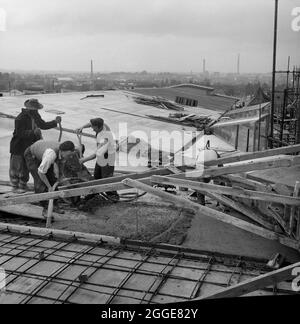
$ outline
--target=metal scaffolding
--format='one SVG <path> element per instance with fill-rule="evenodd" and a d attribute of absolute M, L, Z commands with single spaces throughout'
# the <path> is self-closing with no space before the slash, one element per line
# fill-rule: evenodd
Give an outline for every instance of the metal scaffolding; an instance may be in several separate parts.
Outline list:
<path fill-rule="evenodd" d="M 293 71 L 279 71 L 275 73 L 282 73 L 286 74 L 286 85 L 284 89 L 275 91 L 274 113 L 273 118 L 274 130 L 272 135 L 272 139 L 274 147 L 279 147 L 281 146 L 299 144 L 300 142 L 300 67 L 294 67 Z"/>

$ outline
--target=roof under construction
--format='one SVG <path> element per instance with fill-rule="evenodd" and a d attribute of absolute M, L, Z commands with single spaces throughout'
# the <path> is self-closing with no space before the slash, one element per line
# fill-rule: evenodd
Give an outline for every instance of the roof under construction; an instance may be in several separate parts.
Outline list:
<path fill-rule="evenodd" d="M 195 128 L 182 126 L 147 118 L 148 113 L 166 116 L 170 113 L 159 108 L 136 104 L 129 93 L 113 92 L 100 92 L 82 100 L 83 94 L 46 95 L 39 99 L 47 106 L 43 117 L 48 120 L 60 111 L 64 116 L 65 123 L 64 139 L 76 140 L 74 129 L 82 124 L 83 112 L 85 119 L 101 114 L 115 132 L 121 118 L 128 122 L 129 132 L 142 129 L 149 133 L 152 129 L 189 131 L 194 136 L 183 143 L 177 143 L 178 151 L 166 164 L 138 168 L 116 169 L 115 177 L 61 185 L 57 191 L 38 194 L 33 192 L 33 186 L 29 182 L 30 191 L 23 195 L 13 194 L 7 180 L 9 158 L 7 148 L 18 106 L 24 101 L 23 97 L 1 99 L 1 103 L 7 106 L 6 114 L 9 118 L 1 119 L 1 155 L 0 208 L 1 212 L 0 235 L 0 267 L 5 270 L 6 289 L 0 296 L 1 303 L 165 303 L 197 300 L 203 298 L 234 297 L 244 295 L 292 294 L 291 285 L 291 268 L 299 264 L 300 220 L 299 216 L 300 164 L 299 156 L 300 144 L 275 149 L 242 153 L 224 140 L 214 135 L 195 134 Z M 269 104 L 262 104 L 259 109 L 255 106 L 229 112 L 219 123 L 228 124 L 226 128 L 236 130 L 238 125 L 251 125 L 268 112 Z M 51 212 L 51 202 L 59 198 L 66 207 L 65 216 Z M 83 140 L 90 152 L 94 150 L 94 139 L 92 133 L 84 133 Z M 119 191 L 120 200 L 117 204 L 104 198 L 106 191 Z M 206 150 L 220 153 L 220 157 L 206 162 L 205 155 Z M 45 200 L 49 201 L 47 218 L 38 203 Z M 57 139 L 57 130 L 45 131 L 45 138 Z M 71 198 L 78 198 L 85 205 L 73 205 L 69 204 Z M 84 201 L 89 195 L 97 195 L 98 200 Z M 127 158 L 131 151 L 124 150 L 119 153 Z M 180 158 L 182 164 L 176 164 L 176 157 Z M 64 105 L 60 106 L 61 98 Z"/>
<path fill-rule="evenodd" d="M 125 304 L 129 303 L 142 304 L 153 304 L 190 301 L 213 294 L 227 287 L 233 286 L 255 278 L 267 272 L 265 265 L 256 260 L 231 256 L 226 256 L 172 246 L 162 245 L 149 245 L 134 241 L 118 244 L 114 238 L 92 235 L 76 233 L 66 233 L 59 231 L 47 231 L 37 228 L 29 229 L 25 227 L 1 224 L 0 241 L 1 250 L 0 265 L 6 269 L 6 289 L 0 296 L 0 303 L 29 304 L 41 303 L 58 304 L 81 304 L 85 303 L 100 304 Z M 253 292 L 256 295 L 293 294 L 289 283 L 283 282 L 276 286 L 276 291 L 272 286 Z"/>

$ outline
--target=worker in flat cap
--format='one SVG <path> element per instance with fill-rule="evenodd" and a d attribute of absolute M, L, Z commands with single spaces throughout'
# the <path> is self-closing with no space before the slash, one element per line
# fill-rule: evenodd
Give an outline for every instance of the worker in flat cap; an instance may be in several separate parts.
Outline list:
<path fill-rule="evenodd" d="M 17 193 L 24 193 L 27 189 L 27 183 L 29 180 L 29 173 L 24 158 L 24 153 L 27 148 L 37 141 L 42 139 L 41 129 L 46 130 L 57 127 L 58 124 L 61 123 L 61 117 L 57 116 L 55 120 L 45 122 L 41 117 L 38 111 L 42 109 L 43 105 L 36 99 L 29 99 L 24 102 L 24 107 L 19 115 L 15 118 L 15 127 L 10 145 L 10 168 L 9 170 L 10 180 L 13 187 L 13 191 Z"/>
<path fill-rule="evenodd" d="M 53 191 L 53 186 L 61 180 L 64 163 L 71 157 L 74 170 L 79 172 L 82 166 L 79 162 L 79 158 L 75 150 L 75 144 L 71 141 L 66 141 L 62 143 L 51 141 L 39 140 L 26 149 L 24 155 L 27 167 L 34 180 L 34 189 L 35 193 L 43 193 Z M 57 201 L 54 201 L 54 206 L 55 212 L 60 213 L 62 212 L 58 205 Z M 40 205 L 45 208 L 47 207 L 48 203 L 47 201 L 41 201 Z M 74 158 L 77 155 L 77 164 L 74 164 Z"/>
<path fill-rule="evenodd" d="M 96 135 L 96 143 L 97 147 L 95 153 L 87 157 L 81 159 L 81 163 L 85 163 L 92 160 L 96 159 L 96 162 L 94 170 L 94 179 L 101 179 L 111 177 L 113 177 L 115 166 L 116 148 L 116 144 L 112 133 L 109 127 L 102 118 L 97 118 L 89 120 L 90 122 L 78 129 L 76 133 L 81 134 L 84 128 L 92 128 Z M 113 191 L 114 192 L 106 192 L 105 195 L 114 200 L 118 200 L 119 196 L 117 192 Z"/>

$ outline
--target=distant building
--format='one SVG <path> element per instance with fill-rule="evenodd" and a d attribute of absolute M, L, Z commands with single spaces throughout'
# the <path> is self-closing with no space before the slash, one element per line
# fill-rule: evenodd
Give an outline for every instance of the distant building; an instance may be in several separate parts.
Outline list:
<path fill-rule="evenodd" d="M 14 89 L 10 91 L 10 95 L 13 96 L 23 95 L 23 92 L 16 89 Z"/>
<path fill-rule="evenodd" d="M 57 80 L 59 82 L 73 82 L 74 81 L 73 78 L 69 77 L 58 77 Z"/>
<path fill-rule="evenodd" d="M 145 95 L 154 96 L 160 96 L 185 106 L 199 107 L 216 111 L 224 111 L 232 109 L 239 98 L 227 96 L 215 93 L 215 89 L 212 87 L 198 85 L 192 84 L 181 84 L 173 86 L 161 88 L 145 88 L 135 89 L 134 91 L 141 94 Z"/>

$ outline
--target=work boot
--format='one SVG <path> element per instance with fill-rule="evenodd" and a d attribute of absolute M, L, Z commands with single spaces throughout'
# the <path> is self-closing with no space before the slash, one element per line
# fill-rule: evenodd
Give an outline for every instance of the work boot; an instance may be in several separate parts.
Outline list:
<path fill-rule="evenodd" d="M 17 193 L 18 189 L 19 189 L 18 186 L 13 186 L 12 188 L 12 192 L 15 193 Z"/>
<path fill-rule="evenodd" d="M 27 185 L 28 184 L 20 184 L 19 187 L 19 189 L 23 190 L 25 192 L 30 191 Z"/>

